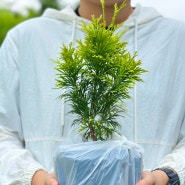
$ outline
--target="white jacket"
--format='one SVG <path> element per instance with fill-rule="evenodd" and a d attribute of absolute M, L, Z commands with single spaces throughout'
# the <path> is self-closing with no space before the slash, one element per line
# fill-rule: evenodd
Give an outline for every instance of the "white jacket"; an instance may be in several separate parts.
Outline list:
<path fill-rule="evenodd" d="M 75 45 L 75 40 L 83 38 L 83 33 L 80 29 L 82 19 L 76 15 L 69 6 L 59 11 L 48 9 L 42 17 L 29 20 L 17 26 L 9 32 L 0 50 L 0 185 L 7 185 L 11 184 L 22 185 L 30 185 L 32 176 L 37 169 L 45 169 L 49 171 L 53 170 L 53 160 L 54 152 L 61 143 L 68 137 L 75 141 L 74 131 L 71 128 L 71 124 L 74 117 L 68 114 L 69 107 L 61 102 L 58 98 L 61 92 L 55 89 L 55 84 L 56 72 L 52 60 L 58 58 L 62 42 L 66 44 L 72 41 Z M 137 5 L 134 12 L 128 19 L 120 30 L 128 28 L 123 40 L 128 42 L 127 48 L 132 54 L 138 50 L 138 59 L 142 60 L 142 67 L 149 71 L 142 76 L 144 83 L 138 83 L 134 89 L 129 92 L 132 98 L 126 101 L 126 107 L 127 111 L 124 116 L 118 119 L 122 127 L 121 131 L 129 140 L 137 143 L 144 148 L 144 169 L 152 169 L 161 166 L 170 166 L 176 170 L 180 178 L 181 185 L 185 185 L 185 25 L 181 23 L 162 17 L 152 8 L 147 8 Z"/>

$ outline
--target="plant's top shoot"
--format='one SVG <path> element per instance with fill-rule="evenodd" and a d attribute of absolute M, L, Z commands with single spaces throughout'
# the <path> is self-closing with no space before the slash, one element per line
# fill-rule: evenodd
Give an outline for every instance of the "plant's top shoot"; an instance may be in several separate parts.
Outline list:
<path fill-rule="evenodd" d="M 140 67 L 141 65 L 141 61 L 136 61 L 135 56 L 131 56 L 126 47 L 126 43 L 121 41 L 121 38 L 124 33 L 118 33 L 114 31 L 117 30 L 118 26 L 114 24 L 116 17 L 119 12 L 125 5 L 125 0 L 119 9 L 115 3 L 114 10 L 114 15 L 112 19 L 112 23 L 106 29 L 106 24 L 104 12 L 104 0 L 101 0 L 103 13 L 99 18 L 92 17 L 92 22 L 88 24 L 84 22 L 82 29 L 85 34 L 84 40 L 77 40 L 78 46 L 74 48 L 71 44 L 67 45 L 63 45 L 60 55 L 60 58 L 56 60 L 56 68 L 57 72 L 56 87 L 64 90 L 60 97 L 63 98 L 71 103 L 72 109 L 71 113 L 78 115 L 73 124 L 79 124 L 79 131 L 83 132 L 84 138 L 94 140 L 92 141 L 110 139 L 117 130 L 120 125 L 115 118 L 125 111 L 124 106 L 124 100 L 130 97 L 128 91 L 138 81 L 142 81 L 140 75 L 147 71 Z"/>

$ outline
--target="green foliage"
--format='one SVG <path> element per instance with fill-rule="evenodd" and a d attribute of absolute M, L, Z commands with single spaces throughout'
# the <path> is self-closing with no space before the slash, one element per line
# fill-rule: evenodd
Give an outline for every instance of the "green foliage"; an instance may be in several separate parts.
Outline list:
<path fill-rule="evenodd" d="M 8 31 L 9 30 L 18 24 L 28 19 L 39 16 L 43 13 L 46 8 L 51 7 L 49 8 L 54 8 L 59 9 L 59 5 L 58 5 L 56 0 L 40 0 L 41 4 L 41 10 L 39 12 L 35 12 L 32 10 L 29 11 L 29 15 L 27 16 L 22 16 L 21 14 L 15 13 L 9 10 L 4 9 L 0 9 L 0 45 L 1 45 Z"/>
<path fill-rule="evenodd" d="M 56 84 L 57 88 L 61 88 L 63 92 L 60 97 L 71 103 L 72 107 L 71 113 L 77 114 L 77 118 L 72 124 L 79 124 L 79 131 L 84 133 L 84 137 L 87 139 L 91 138 L 93 140 L 106 140 L 112 136 L 121 125 L 116 120 L 117 116 L 125 111 L 124 106 L 124 100 L 130 98 L 128 90 L 133 87 L 136 81 L 142 81 L 140 75 L 146 71 L 140 67 L 142 61 L 136 61 L 136 55 L 132 56 L 130 54 L 126 49 L 126 43 L 121 41 L 121 38 L 124 33 L 115 32 L 118 26 L 114 25 L 114 19 L 111 24 L 106 30 L 106 22 L 104 19 L 104 14 L 99 18 L 92 17 L 92 22 L 87 25 L 84 21 L 82 29 L 85 34 L 84 40 L 77 40 L 78 44 L 77 48 L 71 45 L 63 45 L 60 55 L 60 58 L 55 61 L 57 73 Z M 115 9 L 119 9 L 115 4 Z"/>
<path fill-rule="evenodd" d="M 1 9 L 0 12 L 0 46 L 3 41 L 8 31 L 9 30 L 19 23 L 25 20 L 33 17 L 38 16 L 38 13 L 36 13 L 30 10 L 29 15 L 25 17 L 19 14 L 11 12 L 10 10 Z"/>
<path fill-rule="evenodd" d="M 46 8 L 51 7 L 49 8 L 59 9 L 59 4 L 58 6 L 57 0 L 38 0 L 40 1 L 42 6 L 41 11 L 42 13 Z"/>

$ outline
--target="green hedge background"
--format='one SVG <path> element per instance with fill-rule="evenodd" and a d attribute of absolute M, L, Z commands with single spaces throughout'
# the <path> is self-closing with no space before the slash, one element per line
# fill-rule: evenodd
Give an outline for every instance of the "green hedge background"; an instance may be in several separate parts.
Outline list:
<path fill-rule="evenodd" d="M 28 19 L 35 17 L 40 16 L 46 8 L 50 7 L 52 8 L 59 9 L 59 4 L 58 6 L 57 0 L 40 0 L 41 6 L 41 10 L 38 12 L 34 12 L 33 10 L 29 10 L 29 12 L 28 16 L 24 16 L 20 14 L 9 11 L 11 10 L 4 9 L 0 9 L 0 45 L 1 45 L 8 31 L 15 26 L 21 22 L 22 22 Z"/>

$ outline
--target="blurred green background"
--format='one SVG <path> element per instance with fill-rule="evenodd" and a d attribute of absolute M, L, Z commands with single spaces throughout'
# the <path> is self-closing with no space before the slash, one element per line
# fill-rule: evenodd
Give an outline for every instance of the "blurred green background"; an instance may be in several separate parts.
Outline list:
<path fill-rule="evenodd" d="M 4 6 L 2 5 L 4 5 L 2 0 L 0 0 L 0 45 L 1 45 L 8 31 L 9 30 L 19 23 L 25 20 L 35 17 L 40 16 L 46 8 L 50 7 L 51 8 L 59 9 L 59 4 L 58 6 L 57 0 L 38 0 L 39 4 L 40 2 L 40 6 L 39 10 L 36 11 L 36 10 L 29 8 L 26 15 L 24 15 L 20 12 L 16 12 Z"/>

